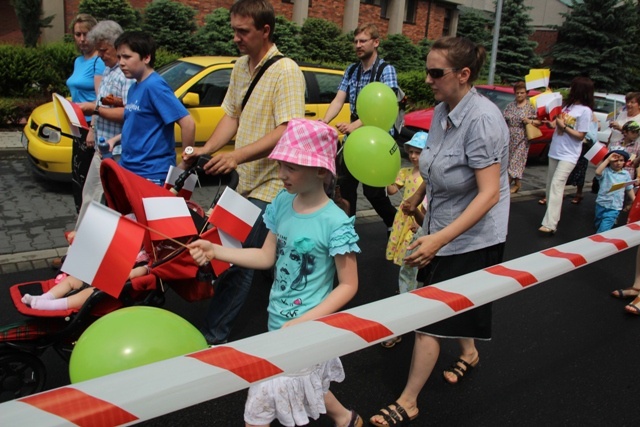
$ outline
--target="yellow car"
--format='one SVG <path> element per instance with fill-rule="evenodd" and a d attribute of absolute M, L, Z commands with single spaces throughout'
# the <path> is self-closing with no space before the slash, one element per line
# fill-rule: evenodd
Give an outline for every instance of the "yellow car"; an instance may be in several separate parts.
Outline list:
<path fill-rule="evenodd" d="M 188 110 L 196 123 L 196 145 L 202 146 L 209 137 L 224 114 L 221 105 L 227 90 L 232 69 L 236 59 L 232 57 L 205 56 L 184 58 L 166 65 L 157 70 Z M 28 152 L 30 161 L 36 174 L 46 179 L 58 181 L 71 181 L 71 159 L 72 143 L 71 139 L 61 134 L 55 114 L 52 101 L 34 109 L 23 131 L 22 144 Z M 307 64 L 300 64 L 306 83 L 305 102 L 305 117 L 311 119 L 322 118 L 335 95 L 343 74 L 342 70 Z M 349 107 L 346 103 L 333 123 L 349 122 Z M 179 162 L 181 150 L 180 130 L 176 125 L 176 154 Z M 222 150 L 233 150 L 232 143 Z"/>

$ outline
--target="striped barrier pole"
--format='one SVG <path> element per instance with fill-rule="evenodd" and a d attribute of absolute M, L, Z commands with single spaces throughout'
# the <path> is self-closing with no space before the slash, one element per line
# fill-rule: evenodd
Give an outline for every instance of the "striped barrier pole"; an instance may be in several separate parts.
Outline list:
<path fill-rule="evenodd" d="M 90 427 L 107 427 L 134 424 L 247 388 L 250 384 L 282 374 L 291 373 L 331 358 L 345 355 L 378 343 L 395 335 L 403 334 L 520 291 L 640 244 L 640 221 L 551 248 L 433 285 L 333 314 L 322 318 L 187 355 L 117 373 L 0 404 L 0 426 L 36 425 L 40 427 L 76 425 Z"/>

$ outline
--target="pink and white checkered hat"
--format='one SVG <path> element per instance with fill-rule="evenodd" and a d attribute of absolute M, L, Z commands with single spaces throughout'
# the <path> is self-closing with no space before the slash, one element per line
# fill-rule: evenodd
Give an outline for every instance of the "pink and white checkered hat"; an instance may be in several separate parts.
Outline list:
<path fill-rule="evenodd" d="M 279 160 L 299 165 L 313 167 L 321 167 L 327 169 L 335 176 L 336 172 L 335 160 L 336 156 L 338 135 L 336 130 L 323 122 L 304 119 L 293 119 L 288 122 L 286 130 L 269 156 L 270 159 Z"/>

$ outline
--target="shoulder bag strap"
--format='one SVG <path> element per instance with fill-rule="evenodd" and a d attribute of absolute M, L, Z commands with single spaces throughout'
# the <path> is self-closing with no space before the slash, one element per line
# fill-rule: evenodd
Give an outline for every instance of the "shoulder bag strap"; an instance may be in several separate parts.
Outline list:
<path fill-rule="evenodd" d="M 251 95 L 255 87 L 263 75 L 270 66 L 276 62 L 285 57 L 282 55 L 276 55 L 265 62 L 260 70 L 251 83 L 246 93 L 241 105 L 242 110 L 243 110 Z"/>

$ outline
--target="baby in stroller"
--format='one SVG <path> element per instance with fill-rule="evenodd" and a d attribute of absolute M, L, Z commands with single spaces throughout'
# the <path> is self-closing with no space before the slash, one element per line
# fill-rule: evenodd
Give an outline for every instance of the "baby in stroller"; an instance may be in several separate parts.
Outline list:
<path fill-rule="evenodd" d="M 56 285 L 43 294 L 39 295 L 31 295 L 27 293 L 22 297 L 21 301 L 32 308 L 39 310 L 57 310 L 78 309 L 82 307 L 94 291 L 93 287 L 79 279 L 65 273 L 60 273 L 56 278 Z M 129 280 L 137 277 L 141 277 L 149 273 L 150 270 L 149 265 L 152 259 L 142 247 L 136 258 L 135 263 L 128 277 Z M 135 221 L 137 217 L 133 214 L 124 215 Z"/>

